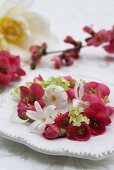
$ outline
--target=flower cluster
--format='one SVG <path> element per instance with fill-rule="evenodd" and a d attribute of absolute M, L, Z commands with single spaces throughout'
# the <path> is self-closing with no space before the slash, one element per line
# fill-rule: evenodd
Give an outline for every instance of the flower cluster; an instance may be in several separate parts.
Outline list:
<path fill-rule="evenodd" d="M 14 81 L 19 79 L 20 77 L 25 75 L 25 71 L 20 67 L 20 58 L 19 56 L 15 56 L 11 54 L 7 51 L 0 51 L 0 85 L 1 85 L 5 86 L 9 84 L 9 82 Z"/>
<path fill-rule="evenodd" d="M 108 86 L 104 84 L 97 82 L 87 82 L 82 80 L 78 81 L 70 76 L 51 77 L 47 80 L 44 80 L 40 74 L 38 77 L 34 78 L 33 82 L 29 82 L 24 86 L 17 87 L 13 89 L 12 93 L 14 97 L 17 97 L 18 101 L 17 109 L 19 121 L 18 122 L 26 123 L 28 120 L 30 123 L 30 129 L 33 130 L 39 131 L 45 138 L 49 139 L 53 139 L 62 137 L 66 137 L 71 140 L 75 140 L 82 141 L 88 140 L 92 136 L 101 135 L 106 131 L 106 127 L 111 123 L 111 116 L 114 111 L 114 108 L 108 105 L 109 101 L 110 90 Z M 69 104 L 68 110 L 66 109 Z M 13 119 L 14 122 L 14 116 Z"/>
<path fill-rule="evenodd" d="M 113 108 L 112 107 L 107 105 L 108 99 L 110 92 L 109 88 L 105 85 L 101 83 L 95 82 L 89 82 L 83 83 L 85 82 L 81 82 L 75 86 L 75 90 L 74 91 L 75 95 L 75 99 L 73 101 L 73 107 L 67 112 L 63 114 L 58 115 L 54 120 L 55 121 L 51 124 L 46 125 L 44 133 L 43 133 L 45 138 L 49 139 L 53 139 L 61 137 L 66 137 L 71 140 L 75 140 L 82 141 L 88 140 L 91 136 L 99 135 L 103 134 L 106 130 L 106 126 L 110 124 L 111 123 L 111 119 L 110 117 L 113 112 Z"/>
<path fill-rule="evenodd" d="M 74 59 L 79 59 L 80 57 L 80 52 L 83 48 L 92 46 L 97 47 L 102 46 L 105 51 L 109 53 L 114 54 L 114 26 L 111 30 L 107 30 L 103 29 L 97 32 L 92 29 L 94 28 L 87 26 L 86 25 L 83 29 L 83 31 L 90 35 L 88 36 L 90 37 L 85 38 L 85 44 L 80 41 L 76 41 L 75 39 L 70 36 L 67 36 L 64 41 L 66 43 L 71 45 L 72 47 L 68 49 L 60 51 L 52 51 L 48 52 L 47 49 L 47 44 L 44 52 L 42 52 L 43 48 L 42 44 L 40 48 L 37 48 L 40 46 L 33 46 L 35 50 L 36 47 L 37 54 L 40 53 L 40 57 L 38 54 L 38 61 L 44 56 L 50 54 L 56 54 L 57 52 L 57 55 L 52 58 L 53 63 L 54 61 L 54 66 L 56 69 L 60 69 L 63 66 L 69 66 L 73 64 L 74 63 Z M 34 63 L 34 56 L 32 52 L 31 57 L 32 55 L 32 60 Z M 42 46 L 42 51 L 41 49 Z M 37 61 L 36 64 L 38 63 Z"/>
<path fill-rule="evenodd" d="M 69 44 L 73 46 L 72 49 L 69 49 L 64 51 L 59 55 L 55 56 L 52 60 L 54 61 L 54 64 L 55 68 L 59 69 L 63 66 L 69 66 L 73 64 L 74 59 L 78 59 L 79 58 L 79 54 L 80 50 L 82 47 L 82 43 L 79 41 L 74 40 L 71 36 L 67 36 L 64 41 L 64 42 Z"/>
<path fill-rule="evenodd" d="M 68 102 L 68 100 L 71 100 L 76 97 L 73 94 L 75 83 L 75 78 L 74 80 L 71 76 L 61 77 L 51 77 L 47 80 L 44 80 L 40 74 L 38 77 L 34 78 L 33 82 L 29 82 L 24 86 L 17 86 L 12 90 L 12 94 L 16 100 L 17 98 L 18 102 L 19 100 L 17 108 L 18 112 L 18 116 L 22 119 L 28 119 L 28 118 L 25 111 L 30 110 L 34 111 L 35 110 L 34 103 L 36 101 L 38 102 L 41 108 L 43 108 L 46 106 L 53 105 L 57 108 L 61 108 L 65 106 Z"/>

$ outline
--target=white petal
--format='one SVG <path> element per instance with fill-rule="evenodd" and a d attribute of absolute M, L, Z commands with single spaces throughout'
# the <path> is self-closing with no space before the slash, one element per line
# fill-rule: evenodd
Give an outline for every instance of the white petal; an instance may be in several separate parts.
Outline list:
<path fill-rule="evenodd" d="M 76 99 L 73 99 L 73 107 L 75 107 L 79 105 L 80 103 L 80 101 Z"/>
<path fill-rule="evenodd" d="M 68 102 L 67 100 L 62 100 L 64 101 L 59 101 L 55 102 L 55 104 L 57 108 L 61 108 L 65 107 Z"/>
<path fill-rule="evenodd" d="M 55 95 L 54 93 L 55 97 L 56 95 L 57 101 L 61 101 L 62 100 L 63 101 L 64 99 L 64 101 L 68 99 L 68 96 L 66 92 L 65 91 L 59 92 L 57 92 L 59 93 Z"/>
<path fill-rule="evenodd" d="M 58 40 L 56 36 L 52 33 L 50 29 L 50 25 L 47 19 L 44 17 L 40 15 L 33 12 L 26 12 L 22 14 L 23 16 L 26 20 L 28 24 L 29 28 L 31 32 L 31 36 L 32 36 L 34 41 L 36 44 L 41 43 L 45 41 L 46 42 L 48 42 L 48 45 L 51 45 L 58 42 Z"/>
<path fill-rule="evenodd" d="M 10 4 L 15 4 L 16 0 L 6 0 L 2 3 L 1 7 L 2 5 L 2 8 L 8 8 L 12 5 Z"/>
<path fill-rule="evenodd" d="M 48 105 L 52 104 L 52 96 L 50 95 L 45 94 L 43 97 L 43 99 L 47 106 Z"/>
<path fill-rule="evenodd" d="M 40 119 L 39 114 L 35 111 L 27 110 L 26 114 L 30 119 L 35 120 L 39 120 Z"/>
<path fill-rule="evenodd" d="M 36 100 L 34 104 L 36 109 L 36 110 L 39 116 L 40 117 L 44 116 L 44 113 L 40 105 Z"/>
<path fill-rule="evenodd" d="M 27 11 L 29 7 L 30 8 L 32 6 L 33 2 L 33 0 L 20 0 L 20 1 L 16 3 L 10 8 L 9 9 L 6 14 L 7 15 L 9 16 L 18 15 L 21 13 L 26 11 L 26 9 Z"/>
<path fill-rule="evenodd" d="M 27 12 L 23 13 L 24 18 L 26 19 L 29 25 L 29 30 L 30 28 L 31 32 L 36 33 L 41 35 L 42 33 L 44 35 L 48 33 L 49 31 L 49 25 L 48 20 L 36 13 L 32 12 Z"/>
<path fill-rule="evenodd" d="M 49 124 L 53 122 L 54 121 L 53 118 L 47 118 L 45 122 L 45 124 Z"/>
<path fill-rule="evenodd" d="M 57 106 L 52 105 L 48 105 L 50 106 L 47 106 L 44 110 L 45 117 L 47 117 L 51 116 L 51 115 L 54 111 L 56 107 Z"/>
<path fill-rule="evenodd" d="M 59 86 L 52 86 L 55 88 L 54 93 L 57 94 L 59 93 L 57 92 L 64 92 L 65 91 L 64 88 L 63 88 Z"/>
<path fill-rule="evenodd" d="M 68 96 L 64 89 L 62 87 L 54 85 L 51 85 L 47 87 L 46 90 L 46 95 L 44 95 L 44 100 L 48 106 L 49 105 L 51 104 L 54 105 L 58 108 L 60 108 L 66 105 L 67 104 L 67 100 Z M 56 99 L 55 101 L 52 101 L 52 95 L 54 95 Z"/>
<path fill-rule="evenodd" d="M 53 95 L 54 91 L 54 87 L 55 86 L 51 85 L 49 86 L 45 89 L 45 91 L 46 95 L 50 96 Z"/>
<path fill-rule="evenodd" d="M 56 86 L 54 92 L 54 97 L 55 95 L 57 99 L 60 100 L 66 100 L 68 97 L 67 93 L 65 92 L 64 88 L 60 87 L 61 86 Z"/>
<path fill-rule="evenodd" d="M 80 82 L 79 95 L 79 97 L 80 101 L 84 93 L 84 89 L 83 84 L 84 83 Z"/>
<path fill-rule="evenodd" d="M 37 128 L 38 131 L 41 135 L 44 131 L 45 127 L 45 123 L 42 123 L 38 125 Z"/>
<path fill-rule="evenodd" d="M 37 121 L 37 120 L 33 122 L 30 126 L 30 128 L 29 126 L 31 133 L 39 124 L 40 126 L 41 121 Z"/>
<path fill-rule="evenodd" d="M 50 49 L 51 50 L 53 46 L 57 44 L 59 41 L 55 34 L 50 30 L 50 31 L 47 35 L 43 34 L 45 35 L 41 34 L 42 35 L 38 34 L 37 34 L 33 32 L 31 32 L 31 35 L 34 42 L 34 44 L 42 44 L 43 42 L 47 42 L 48 44 L 48 49 Z"/>
<path fill-rule="evenodd" d="M 13 123 L 18 123 L 23 124 L 29 121 L 29 119 L 23 120 L 19 118 L 17 114 L 12 114 L 10 118 L 10 121 Z"/>
<path fill-rule="evenodd" d="M 80 98 L 78 96 L 78 92 L 79 82 L 76 82 L 74 89 L 74 94 L 76 99 Z"/>

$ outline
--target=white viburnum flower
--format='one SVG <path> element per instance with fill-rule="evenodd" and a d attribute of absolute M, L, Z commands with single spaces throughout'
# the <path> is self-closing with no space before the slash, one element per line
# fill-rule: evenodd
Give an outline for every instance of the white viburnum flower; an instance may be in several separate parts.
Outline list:
<path fill-rule="evenodd" d="M 65 88 L 63 88 L 59 86 L 53 85 L 48 86 L 45 90 L 45 93 L 43 98 L 46 104 L 46 105 L 50 105 L 51 104 L 56 106 L 56 108 L 63 108 L 68 102 L 68 96 L 64 89 Z"/>
<path fill-rule="evenodd" d="M 46 107 L 43 109 L 41 107 L 37 101 L 35 101 L 35 107 L 36 111 L 27 110 L 26 114 L 28 117 L 29 118 L 33 120 L 34 122 L 30 125 L 30 129 L 32 130 L 36 128 L 37 126 L 39 130 L 39 131 L 43 132 L 44 129 L 46 124 L 52 123 L 54 119 L 53 117 L 53 113 L 56 107 L 52 105 L 50 105 Z"/>
<path fill-rule="evenodd" d="M 76 99 L 73 99 L 73 107 L 75 107 L 79 106 L 83 108 L 86 108 L 89 104 L 89 102 L 82 101 L 82 97 L 84 94 L 84 87 L 82 86 L 84 86 L 82 81 L 78 82 L 76 82 L 74 89 L 74 94 Z"/>
<path fill-rule="evenodd" d="M 29 47 L 32 45 L 37 45 L 45 41 L 48 43 L 53 42 L 57 41 L 56 40 L 55 36 L 51 33 L 49 24 L 47 20 L 45 18 L 38 14 L 34 12 L 28 11 L 28 10 L 32 5 L 34 0 L 5 0 L 0 9 L 0 49 L 4 50 L 8 50 L 13 53 L 11 54 L 19 55 L 19 53 L 23 60 L 23 61 L 30 62 L 30 54 L 28 51 Z"/>

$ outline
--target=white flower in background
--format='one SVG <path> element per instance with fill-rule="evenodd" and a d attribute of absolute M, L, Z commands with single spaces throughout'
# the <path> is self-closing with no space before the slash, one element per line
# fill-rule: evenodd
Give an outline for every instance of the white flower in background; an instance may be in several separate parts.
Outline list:
<path fill-rule="evenodd" d="M 35 101 L 35 107 L 36 111 L 27 110 L 26 115 L 31 119 L 34 121 L 31 125 L 30 128 L 32 130 L 36 128 L 37 126 L 39 130 L 42 131 L 44 130 L 46 124 L 52 123 L 54 119 L 53 117 L 53 113 L 56 107 L 52 105 L 50 105 L 46 107 L 43 109 L 41 107 L 37 101 Z"/>
<path fill-rule="evenodd" d="M 33 0 L 5 0 L 3 4 L 1 5 L 0 14 L 0 49 L 8 50 L 12 52 L 13 54 L 17 54 L 21 56 L 24 61 L 28 61 L 29 55 L 30 55 L 28 51 L 28 50 L 30 46 L 36 44 L 34 45 L 39 44 L 45 41 L 49 43 L 54 41 L 54 36 L 51 34 L 49 24 L 47 20 L 38 14 L 34 12 L 27 11 L 32 5 L 33 4 Z"/>
<path fill-rule="evenodd" d="M 56 108 L 63 108 L 68 102 L 68 96 L 64 89 L 65 88 L 63 88 L 59 86 L 53 85 L 48 86 L 45 90 L 45 93 L 43 98 L 46 104 L 46 105 L 50 105 L 51 104 L 56 106 Z"/>
<path fill-rule="evenodd" d="M 83 88 L 84 85 L 82 81 L 78 82 L 76 82 L 74 89 L 74 94 L 76 99 L 73 99 L 73 107 L 75 107 L 79 106 L 84 108 L 88 106 L 90 104 L 88 102 L 82 101 L 82 97 L 84 93 L 84 86 Z"/>

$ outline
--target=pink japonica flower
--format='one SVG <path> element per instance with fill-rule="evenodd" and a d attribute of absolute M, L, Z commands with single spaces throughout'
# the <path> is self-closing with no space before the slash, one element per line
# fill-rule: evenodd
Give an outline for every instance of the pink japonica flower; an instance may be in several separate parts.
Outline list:
<path fill-rule="evenodd" d="M 20 67 L 20 58 L 19 56 L 15 56 L 11 54 L 7 51 L 0 51 L 0 84 L 3 85 L 8 85 L 10 81 L 14 81 L 19 79 L 20 77 L 25 75 L 25 71 Z"/>
<path fill-rule="evenodd" d="M 74 126 L 71 124 L 68 126 L 67 131 L 68 129 L 67 134 L 67 138 L 71 140 L 75 140 L 82 141 L 88 140 L 91 136 L 91 132 L 89 126 L 87 124 L 83 123 L 81 123 L 81 126 L 77 127 L 79 126 Z"/>
<path fill-rule="evenodd" d="M 42 99 L 44 95 L 44 90 L 41 85 L 38 84 L 38 83 L 34 83 L 29 87 L 22 86 L 20 87 L 21 95 L 21 99 L 31 104 L 34 104 L 35 101 L 39 102 L 39 104 L 40 104 L 42 108 L 46 105 L 45 104 Z"/>

